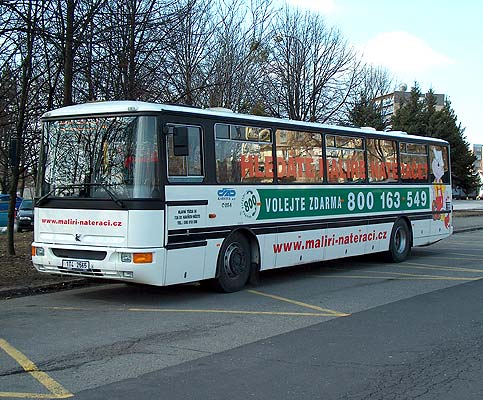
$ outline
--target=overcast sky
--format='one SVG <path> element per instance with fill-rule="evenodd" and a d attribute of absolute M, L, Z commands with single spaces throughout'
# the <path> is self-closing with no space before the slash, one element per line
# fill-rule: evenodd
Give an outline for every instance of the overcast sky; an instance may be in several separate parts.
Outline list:
<path fill-rule="evenodd" d="M 328 24 L 338 27 L 349 42 L 363 52 L 365 60 L 374 64 L 383 66 L 392 72 L 398 83 L 406 83 L 409 89 L 417 80 L 422 91 L 427 92 L 431 87 L 437 93 L 443 93 L 447 95 L 470 143 L 483 143 L 483 0 L 409 0 L 401 1 L 367 0 L 287 0 L 290 4 L 309 9 L 323 14 Z"/>

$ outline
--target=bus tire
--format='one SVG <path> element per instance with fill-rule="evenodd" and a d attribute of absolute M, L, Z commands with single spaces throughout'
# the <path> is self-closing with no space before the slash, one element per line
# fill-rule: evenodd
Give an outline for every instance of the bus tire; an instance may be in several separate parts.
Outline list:
<path fill-rule="evenodd" d="M 246 237 L 239 232 L 235 232 L 228 237 L 224 241 L 218 257 L 217 267 L 218 273 L 215 282 L 215 288 L 220 291 L 228 293 L 241 290 L 246 284 L 250 276 L 251 264 L 251 256 L 249 243 Z"/>
<path fill-rule="evenodd" d="M 404 261 L 409 255 L 411 250 L 411 235 L 410 230 L 407 223 L 402 219 L 398 219 L 395 223 L 392 229 L 390 240 L 388 255 L 389 261 L 397 263 Z"/>

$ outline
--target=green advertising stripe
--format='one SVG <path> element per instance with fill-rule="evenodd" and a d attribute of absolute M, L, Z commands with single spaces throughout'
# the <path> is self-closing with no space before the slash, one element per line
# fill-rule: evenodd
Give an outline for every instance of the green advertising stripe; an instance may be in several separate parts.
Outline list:
<path fill-rule="evenodd" d="M 428 187 L 403 187 L 399 188 L 354 188 L 282 189 L 258 189 L 260 200 L 260 210 L 257 219 L 262 220 L 267 219 L 318 216 L 328 216 L 348 214 L 358 214 L 374 212 L 417 211 L 430 209 L 431 201 Z"/>

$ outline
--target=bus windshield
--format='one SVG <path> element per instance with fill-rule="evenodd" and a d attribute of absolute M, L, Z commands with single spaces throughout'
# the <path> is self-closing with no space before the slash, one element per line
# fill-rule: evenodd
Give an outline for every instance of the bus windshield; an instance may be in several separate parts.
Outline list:
<path fill-rule="evenodd" d="M 62 120 L 46 122 L 44 126 L 44 147 L 41 177 L 39 196 L 126 199 L 159 197 L 158 144 L 158 131 L 156 127 L 156 118 L 152 116 L 124 116 L 114 117 Z"/>

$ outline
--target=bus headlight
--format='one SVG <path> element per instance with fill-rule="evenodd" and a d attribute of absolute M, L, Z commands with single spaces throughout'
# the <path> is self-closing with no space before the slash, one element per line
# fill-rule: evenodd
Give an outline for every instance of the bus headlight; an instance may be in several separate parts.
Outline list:
<path fill-rule="evenodd" d="M 42 247 L 36 247 L 32 246 L 31 251 L 32 256 L 45 256 L 45 249 Z"/>
<path fill-rule="evenodd" d="M 132 261 L 132 254 L 130 253 L 120 253 L 121 262 L 126 263 L 131 263 Z"/>

